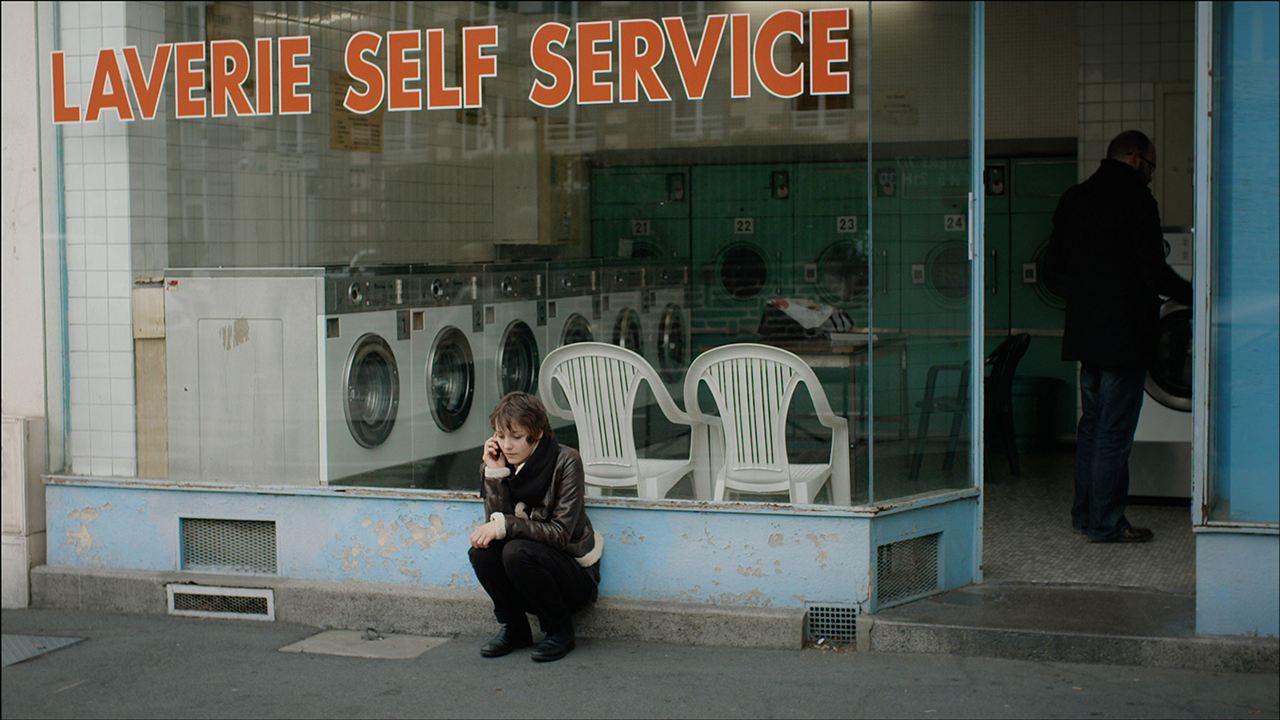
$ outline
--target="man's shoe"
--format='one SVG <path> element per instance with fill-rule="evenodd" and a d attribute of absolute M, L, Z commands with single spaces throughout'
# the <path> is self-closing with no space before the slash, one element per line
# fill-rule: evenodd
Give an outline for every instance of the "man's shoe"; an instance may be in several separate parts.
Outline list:
<path fill-rule="evenodd" d="M 509 624 L 503 624 L 496 635 L 481 648 L 480 653 L 483 657 L 490 658 L 504 656 L 517 649 L 527 647 L 533 644 L 531 631 L 525 626 L 522 633 L 519 628 L 514 628 Z"/>
<path fill-rule="evenodd" d="M 548 633 L 542 641 L 537 644 L 532 653 L 532 659 L 537 662 L 546 662 L 559 660 L 573 650 L 576 644 L 572 625 L 567 625 L 562 628 Z"/>
<path fill-rule="evenodd" d="M 1153 532 L 1148 529 L 1129 526 L 1125 528 L 1115 535 L 1108 538 L 1098 539 L 1091 539 L 1091 542 L 1141 543 L 1151 541 L 1154 536 Z"/>

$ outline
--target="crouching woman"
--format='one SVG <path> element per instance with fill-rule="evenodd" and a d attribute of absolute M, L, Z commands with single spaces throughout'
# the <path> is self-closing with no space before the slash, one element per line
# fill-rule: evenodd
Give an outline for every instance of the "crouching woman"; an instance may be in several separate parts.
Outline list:
<path fill-rule="evenodd" d="M 571 614 L 595 601 L 600 578 L 599 561 L 604 547 L 603 537 L 594 531 L 584 509 L 584 469 L 577 450 L 557 444 L 542 402 L 528 393 L 514 392 L 503 397 L 489 416 L 494 435 L 484 443 L 482 494 L 487 522 L 472 532 L 469 558 L 479 581 L 491 599 L 500 630 L 481 650 L 482 657 L 497 657 L 534 644 L 526 613 L 535 615 L 545 636 L 532 651 L 533 661 L 553 661 L 562 658 L 576 646 Z"/>

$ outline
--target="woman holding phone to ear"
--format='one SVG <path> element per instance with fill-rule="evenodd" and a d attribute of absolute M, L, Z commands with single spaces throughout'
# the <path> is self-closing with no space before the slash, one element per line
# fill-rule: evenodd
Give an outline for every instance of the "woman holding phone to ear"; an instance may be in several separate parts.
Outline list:
<path fill-rule="evenodd" d="M 584 510 L 584 470 L 577 450 L 557 444 L 542 402 L 528 393 L 512 392 L 501 399 L 488 418 L 495 434 L 484 443 L 482 494 L 487 521 L 471 533 L 469 557 L 477 577 L 494 604 L 494 613 L 500 625 L 498 633 L 480 649 L 483 657 L 498 657 L 534 644 L 526 613 L 537 615 L 544 637 L 533 650 L 532 659 L 541 662 L 559 660 L 575 647 L 572 613 L 595 601 L 600 577 L 599 562 L 604 546 L 603 537 L 594 530 Z"/>

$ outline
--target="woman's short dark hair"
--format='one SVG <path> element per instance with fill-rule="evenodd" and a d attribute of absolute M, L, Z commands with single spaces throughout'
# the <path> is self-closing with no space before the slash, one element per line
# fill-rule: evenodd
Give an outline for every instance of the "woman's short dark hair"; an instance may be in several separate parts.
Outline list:
<path fill-rule="evenodd" d="M 517 426 L 524 429 L 537 438 L 554 436 L 545 406 L 537 397 L 528 393 L 516 391 L 509 393 L 499 400 L 489 416 L 490 426 L 496 430 L 500 427 L 509 430 Z"/>

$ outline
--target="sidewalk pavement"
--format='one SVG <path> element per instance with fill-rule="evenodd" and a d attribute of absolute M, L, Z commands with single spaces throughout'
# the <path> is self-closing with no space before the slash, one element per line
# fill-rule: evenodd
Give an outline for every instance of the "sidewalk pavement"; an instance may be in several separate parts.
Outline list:
<path fill-rule="evenodd" d="M 586 639 L 563 661 L 546 664 L 531 663 L 526 650 L 488 661 L 477 654 L 483 638 L 453 638 L 413 658 L 397 660 L 282 652 L 278 650 L 320 631 L 296 624 L 40 609 L 2 611 L 3 635 L 79 637 L 82 642 L 3 668 L 3 718 L 72 717 L 519 717 L 1057 717 L 1280 718 L 1280 685 L 1275 674 L 1233 674 L 935 655 L 713 648 Z"/>

